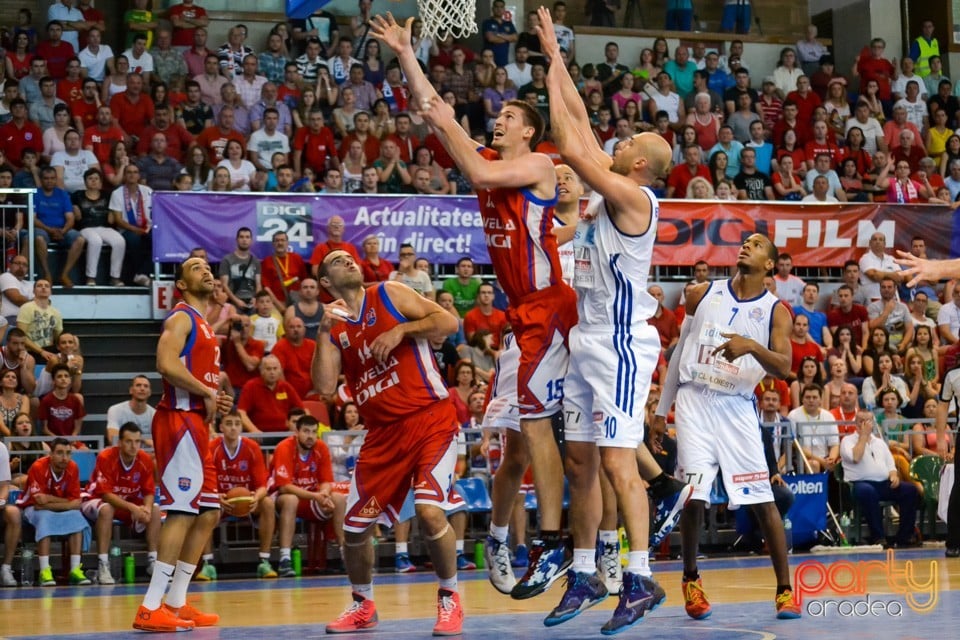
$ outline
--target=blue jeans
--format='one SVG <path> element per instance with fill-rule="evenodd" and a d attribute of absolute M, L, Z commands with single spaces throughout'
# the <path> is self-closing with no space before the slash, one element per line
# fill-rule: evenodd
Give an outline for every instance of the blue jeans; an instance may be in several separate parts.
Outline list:
<path fill-rule="evenodd" d="M 71 229 L 64 234 L 64 239 L 60 241 L 65 248 L 70 248 L 77 239 L 81 237 L 80 232 L 74 229 Z M 42 237 L 48 245 L 52 242 L 48 232 L 39 228 L 35 228 L 34 232 L 35 238 Z M 21 244 L 27 239 L 29 234 L 27 229 L 22 229 L 20 232 L 20 236 Z"/>
<path fill-rule="evenodd" d="M 749 3 L 749 0 L 745 0 L 744 4 L 731 4 L 725 5 L 722 14 L 721 23 L 720 32 L 734 32 L 744 34 L 749 32 L 752 18 L 752 8 Z"/>
<path fill-rule="evenodd" d="M 900 516 L 900 523 L 896 541 L 900 543 L 905 543 L 910 541 L 914 533 L 919 496 L 916 486 L 911 483 L 901 481 L 897 488 L 893 489 L 889 480 L 881 481 L 854 481 L 854 495 L 868 523 L 871 541 L 881 540 L 885 538 L 880 501 L 891 501 L 896 503 Z"/>

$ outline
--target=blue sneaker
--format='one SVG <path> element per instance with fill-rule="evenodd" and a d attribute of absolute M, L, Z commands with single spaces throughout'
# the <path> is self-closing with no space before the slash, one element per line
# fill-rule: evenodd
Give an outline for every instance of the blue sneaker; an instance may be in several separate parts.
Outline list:
<path fill-rule="evenodd" d="M 511 562 L 511 566 L 515 568 L 526 568 L 529 564 L 529 553 L 526 545 L 521 545 L 516 546 L 513 559 Z"/>
<path fill-rule="evenodd" d="M 475 570 L 477 567 L 475 563 L 470 560 L 461 552 L 457 554 L 457 568 L 459 571 L 468 570 Z"/>
<path fill-rule="evenodd" d="M 527 571 L 514 587 L 510 594 L 513 599 L 521 600 L 531 598 L 545 592 L 558 579 L 562 576 L 572 563 L 572 555 L 562 542 L 556 547 L 548 549 L 541 540 L 533 540 L 529 555 L 529 565 Z"/>
<path fill-rule="evenodd" d="M 641 621 L 646 613 L 652 611 L 665 601 L 666 595 L 662 588 L 654 579 L 627 572 L 623 576 L 623 586 L 618 604 L 611 619 L 601 629 L 601 635 L 614 635 L 628 629 Z"/>
<path fill-rule="evenodd" d="M 687 505 L 694 490 L 692 485 L 684 484 L 673 479 L 672 483 L 677 490 L 658 502 L 654 523 L 650 530 L 650 547 L 656 547 L 664 540 L 678 523 L 682 513 L 683 508 Z"/>
<path fill-rule="evenodd" d="M 566 590 L 560 602 L 544 620 L 544 625 L 548 627 L 556 626 L 573 618 L 591 607 L 604 601 L 609 595 L 607 588 L 596 574 L 589 574 L 576 572 L 569 568 L 566 573 Z"/>
<path fill-rule="evenodd" d="M 506 542 L 501 543 L 491 536 L 487 536 L 485 543 L 485 560 L 489 579 L 492 585 L 501 593 L 509 595 L 517 583 L 516 578 L 511 568 L 509 549 Z"/>
<path fill-rule="evenodd" d="M 416 571 L 416 566 L 411 561 L 408 553 L 397 553 L 395 559 L 395 569 L 397 573 L 408 573 Z"/>

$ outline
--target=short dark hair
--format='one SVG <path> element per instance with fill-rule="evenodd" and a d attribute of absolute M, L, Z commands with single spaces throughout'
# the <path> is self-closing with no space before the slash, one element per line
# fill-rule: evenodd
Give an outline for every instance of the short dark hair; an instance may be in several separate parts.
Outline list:
<path fill-rule="evenodd" d="M 515 107 L 523 113 L 525 124 L 534 128 L 534 134 L 530 141 L 530 147 L 532 151 L 542 139 L 545 129 L 545 123 L 543 118 L 538 110 L 522 100 L 513 99 L 504 103 L 502 107 Z"/>
<path fill-rule="evenodd" d="M 65 446 L 70 447 L 71 445 L 70 441 L 63 437 L 55 437 L 49 443 L 51 452 L 55 450 L 59 446 Z"/>
<path fill-rule="evenodd" d="M 142 433 L 141 429 L 135 422 L 129 421 L 120 426 L 118 436 L 118 440 L 122 440 L 125 433 Z"/>
<path fill-rule="evenodd" d="M 319 425 L 319 421 L 314 417 L 308 414 L 305 414 L 297 419 L 296 426 L 298 431 L 304 428 L 310 428 L 316 430 Z"/>

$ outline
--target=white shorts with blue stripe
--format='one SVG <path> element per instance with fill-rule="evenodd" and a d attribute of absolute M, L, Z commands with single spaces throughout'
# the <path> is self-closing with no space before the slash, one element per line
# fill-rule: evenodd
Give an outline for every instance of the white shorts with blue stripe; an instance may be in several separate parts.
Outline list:
<path fill-rule="evenodd" d="M 569 336 L 570 362 L 564 385 L 565 440 L 576 442 L 593 442 L 602 447 L 635 448 L 643 441 L 645 406 L 661 347 L 658 333 L 653 325 L 635 325 L 628 331 L 611 327 L 583 329 L 579 326 L 573 328 Z"/>

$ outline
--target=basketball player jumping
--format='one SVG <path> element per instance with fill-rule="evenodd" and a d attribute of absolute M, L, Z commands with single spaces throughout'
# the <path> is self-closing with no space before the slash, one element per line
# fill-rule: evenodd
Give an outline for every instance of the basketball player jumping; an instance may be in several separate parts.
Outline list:
<path fill-rule="evenodd" d="M 721 471 L 731 505 L 752 507 L 770 551 L 777 582 L 775 605 L 778 619 L 800 618 L 800 611 L 792 596 L 784 529 L 772 495 L 753 389 L 767 373 L 782 379 L 791 371 L 790 314 L 774 295 L 765 290 L 763 279 L 777 263 L 777 249 L 765 235 L 753 234 L 743 242 L 737 261 L 737 273 L 732 279 L 698 284 L 686 294 L 686 316 L 678 346 L 671 359 L 667 377 L 656 413 L 661 424 L 675 400 L 679 471 L 697 488 L 681 519 L 682 549 L 684 568 L 682 584 L 688 616 L 701 620 L 712 614 L 697 569 L 697 554 L 705 507 L 717 472 Z"/>
<path fill-rule="evenodd" d="M 232 408 L 233 399 L 218 390 L 220 350 L 216 336 L 200 310 L 206 308 L 216 282 L 207 262 L 200 258 L 190 258 L 178 266 L 175 285 L 184 297 L 166 317 L 157 348 L 157 369 L 163 378 L 163 395 L 157 407 L 152 426 L 160 489 L 159 507 L 168 513 L 160 532 L 158 556 L 147 592 L 132 624 L 135 629 L 156 632 L 182 631 L 216 624 L 220 616 L 200 612 L 186 601 L 186 592 L 205 544 L 220 518 L 216 473 L 209 448 L 209 425 L 217 412 L 226 413 Z"/>
<path fill-rule="evenodd" d="M 528 571 L 512 588 L 511 596 L 520 600 L 544 592 L 563 572 L 572 560 L 560 540 L 563 488 L 563 467 L 551 420 L 560 413 L 568 358 L 567 335 L 576 321 L 575 292 L 562 281 L 556 239 L 551 232 L 557 185 L 554 167 L 548 156 L 531 152 L 544 131 L 544 122 L 538 111 L 520 100 L 505 103 L 495 123 L 491 148 L 479 148 L 445 105 L 423 73 L 410 43 L 412 17 L 401 27 L 389 13 L 373 18 L 371 33 L 395 51 L 411 90 L 413 103 L 424 108 L 424 118 L 433 126 L 456 163 L 477 190 L 489 254 L 495 272 L 511 305 L 508 316 L 521 352 L 517 380 L 522 432 L 531 458 L 540 510 L 540 539 L 532 541 Z M 488 555 L 498 565 L 509 562 L 505 528 L 495 530 L 488 541 Z"/>
<path fill-rule="evenodd" d="M 325 256 L 319 267 L 319 283 L 336 298 L 322 318 L 312 370 L 314 385 L 324 397 L 335 393 L 342 370 L 367 429 L 351 482 L 344 521 L 346 569 L 353 589 L 353 601 L 346 611 L 326 628 L 327 633 L 347 633 L 375 628 L 379 620 L 374 603 L 372 577 L 375 550 L 371 542 L 374 523 L 394 524 L 410 488 L 414 487 L 415 508 L 439 581 L 437 621 L 433 635 L 459 635 L 462 630 L 463 614 L 457 590 L 456 539 L 445 513 L 450 506 L 457 455 L 457 417 L 428 341 L 456 332 L 458 322 L 448 312 L 403 284 L 388 281 L 364 290 L 362 270 L 348 251 L 334 250 Z"/>
<path fill-rule="evenodd" d="M 657 134 L 640 134 L 618 145 L 613 159 L 590 137 L 589 142 L 581 132 L 590 132 L 586 110 L 561 58 L 549 11 L 540 7 L 541 44 L 551 63 L 547 79 L 553 136 L 562 157 L 594 191 L 574 238 L 575 265 L 574 282 L 578 297 L 579 324 L 570 332 L 570 365 L 565 386 L 566 468 L 571 488 L 571 526 L 575 544 L 573 565 L 568 573 L 567 590 L 560 603 L 544 621 L 548 626 L 565 622 L 607 597 L 607 589 L 596 574 L 595 547 L 600 509 L 597 457 L 616 495 L 631 546 L 618 606 L 600 632 L 610 636 L 631 627 L 665 600 L 665 592 L 652 578 L 646 549 L 649 526 L 648 502 L 637 467 L 636 450 L 643 441 L 644 412 L 651 379 L 661 350 L 657 330 L 646 322 L 658 305 L 646 291 L 656 232 L 658 202 L 647 185 L 668 170 L 672 153 L 668 143 Z"/>

